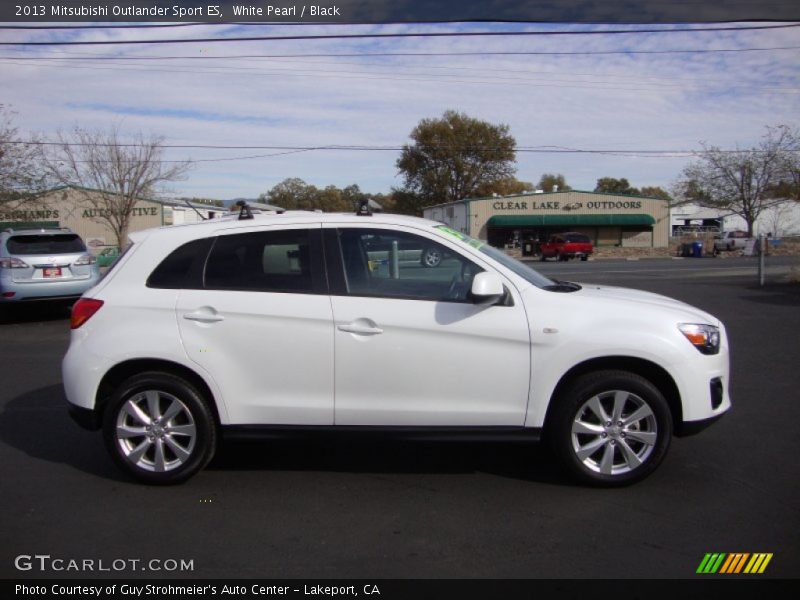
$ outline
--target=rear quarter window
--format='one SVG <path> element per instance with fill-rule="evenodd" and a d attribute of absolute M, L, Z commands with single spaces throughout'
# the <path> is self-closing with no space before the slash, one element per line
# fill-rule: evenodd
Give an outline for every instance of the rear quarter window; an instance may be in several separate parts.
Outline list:
<path fill-rule="evenodd" d="M 213 238 L 202 238 L 184 244 L 176 249 L 165 258 L 150 275 L 146 284 L 149 288 L 174 289 L 201 289 L 203 285 L 202 279 L 205 262 L 210 248 L 213 242 Z"/>

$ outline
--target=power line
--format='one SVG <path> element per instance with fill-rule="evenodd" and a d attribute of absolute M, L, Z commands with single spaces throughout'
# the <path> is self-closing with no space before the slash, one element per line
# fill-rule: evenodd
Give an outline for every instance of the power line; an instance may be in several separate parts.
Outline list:
<path fill-rule="evenodd" d="M 180 149 L 254 150 L 308 151 L 317 150 L 366 151 L 402 151 L 405 146 L 379 145 L 322 145 L 300 146 L 272 145 L 235 145 L 213 144 L 159 144 L 160 148 Z M 695 154 L 697 150 L 655 149 L 585 149 L 556 146 L 516 146 L 515 152 L 546 153 L 581 153 L 598 154 L 631 153 L 646 155 L 675 154 Z M 29 141 L 19 140 L 11 140 L 3 143 L 13 144 L 43 146 L 98 147 L 138 147 L 142 144 L 128 143 L 61 142 L 36 140 Z M 438 145 L 438 149 L 484 150 L 485 151 L 499 149 L 490 146 L 451 145 Z M 731 153 L 741 152 L 739 149 L 719 149 L 720 152 Z M 756 150 L 747 150 L 747 152 L 768 152 Z M 796 152 L 800 150 L 791 150 Z"/>
<path fill-rule="evenodd" d="M 765 25 L 722 27 L 702 27 L 686 29 L 651 29 L 593 30 L 547 31 L 490 31 L 468 32 L 422 32 L 388 33 L 333 34 L 278 36 L 255 36 L 228 38 L 198 38 L 176 39 L 135 40 L 69 41 L 23 42 L 0 42 L 0 46 L 18 46 L 22 45 L 37 46 L 113 45 L 211 43 L 262 41 L 299 41 L 345 39 L 427 38 L 470 37 L 522 37 L 592 35 L 621 35 L 647 33 L 663 34 L 668 33 L 684 33 L 738 31 L 767 30 L 794 28 L 800 27 L 800 24 L 782 24 L 780 25 Z"/>
<path fill-rule="evenodd" d="M 133 57 L 125 56 L 108 56 L 89 54 L 85 56 L 10 57 L 0 57 L 6 59 L 30 61 L 55 59 L 62 60 L 123 60 L 127 61 L 172 60 L 218 60 L 267 58 L 271 59 L 290 58 L 350 58 L 373 57 L 435 57 L 446 56 L 451 57 L 466 56 L 573 56 L 647 54 L 690 54 L 756 52 L 799 50 L 800 46 L 780 46 L 778 47 L 753 48 L 703 49 L 643 50 L 593 51 L 483 51 L 461 52 L 382 52 L 338 53 L 271 54 L 223 55 L 166 56 L 162 55 Z M 11 51 L 27 51 L 23 49 L 7 48 Z"/>
<path fill-rule="evenodd" d="M 201 69 L 159 68 L 138 68 L 134 66 L 125 66 L 119 67 L 94 65 L 85 63 L 80 65 L 44 64 L 40 62 L 37 66 L 60 69 L 105 70 L 151 73 L 160 72 L 169 73 L 227 75 L 239 75 L 267 77 L 303 77 L 417 82 L 443 84 L 459 83 L 463 84 L 521 86 L 545 86 L 549 88 L 566 88 L 623 91 L 642 91 L 697 88 L 707 89 L 710 80 L 696 80 L 696 83 L 660 83 L 656 81 L 647 81 L 640 78 L 626 87 L 618 81 L 553 79 L 552 77 L 537 80 L 533 78 L 492 75 L 490 80 L 476 78 L 459 74 L 409 73 L 388 73 L 322 69 L 292 69 L 261 70 L 245 67 L 224 67 Z M 744 81 L 736 81 L 724 82 L 733 87 L 747 87 L 755 92 L 784 93 L 796 93 L 800 88 L 757 85 Z M 6 64 L 23 64 L 12 58 L 5 58 Z M 120 63 L 104 63 L 111 66 Z M 558 73 L 545 73 L 550 76 Z M 595 76 L 591 74 L 581 74 L 587 76 Z"/>

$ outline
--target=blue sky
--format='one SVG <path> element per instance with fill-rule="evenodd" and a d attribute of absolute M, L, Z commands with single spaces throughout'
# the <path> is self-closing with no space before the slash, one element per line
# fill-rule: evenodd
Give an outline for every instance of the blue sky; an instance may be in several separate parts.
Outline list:
<path fill-rule="evenodd" d="M 123 132 L 163 135 L 171 144 L 295 146 L 401 146 L 418 121 L 454 109 L 491 122 L 508 124 L 520 148 L 539 148 L 653 150 L 697 150 L 701 141 L 728 148 L 755 145 L 767 125 L 800 123 L 800 51 L 633 54 L 629 51 L 700 50 L 800 46 L 800 29 L 733 32 L 576 36 L 297 41 L 140 46 L 4 47 L 0 57 L 38 58 L 112 56 L 118 60 L 57 62 L 0 60 L 0 103 L 13 106 L 20 131 L 48 136 L 76 125 L 95 129 L 117 124 Z M 364 191 L 385 192 L 402 183 L 395 166 L 397 151 L 316 151 L 277 155 L 278 151 L 171 149 L 167 159 L 237 159 L 197 163 L 187 179 L 171 186 L 174 194 L 215 198 L 254 197 L 287 177 L 299 177 L 318 186 L 358 184 Z M 684 157 L 519 152 L 517 177 L 534 182 L 545 172 L 563 173 L 574 188 L 591 190 L 600 176 L 626 177 L 634 185 L 671 186 L 689 159 Z M 296 34 L 299 27 L 203 26 L 171 29 L 40 32 L 0 31 L 2 41 L 140 39 Z M 549 30 L 622 28 L 618 26 L 478 24 L 436 24 L 432 25 L 302 26 L 302 33 L 338 33 L 479 30 Z M 620 54 L 390 57 L 332 56 L 341 53 L 482 52 L 624 52 Z M 246 54 L 322 54 L 316 57 L 211 59 L 207 57 Z M 205 58 L 180 60 L 119 60 L 166 55 Z"/>

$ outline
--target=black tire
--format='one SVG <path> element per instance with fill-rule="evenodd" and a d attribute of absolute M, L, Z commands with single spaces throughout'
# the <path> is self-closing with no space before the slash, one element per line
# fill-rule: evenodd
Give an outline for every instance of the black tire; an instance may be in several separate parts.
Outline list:
<path fill-rule="evenodd" d="M 588 260 L 588 256 L 581 256 L 581 260 L 582 262 L 586 262 Z"/>
<path fill-rule="evenodd" d="M 541 262 L 545 262 L 546 260 L 546 256 L 542 253 L 540 256 L 540 260 Z"/>
<path fill-rule="evenodd" d="M 604 487 L 629 485 L 645 478 L 654 471 L 666 455 L 672 436 L 672 418 L 668 404 L 659 390 L 648 380 L 631 372 L 608 370 L 588 373 L 575 379 L 555 398 L 546 426 L 545 435 L 556 456 L 569 473 L 582 483 Z M 599 413 L 588 405 L 595 402 L 599 402 L 603 418 L 612 419 L 615 405 L 619 402 L 621 411 L 616 423 L 609 420 L 602 422 Z M 643 417 L 624 425 L 627 416 L 636 419 L 637 413 Z"/>
<path fill-rule="evenodd" d="M 183 482 L 204 468 L 213 456 L 216 446 L 217 433 L 214 418 L 207 399 L 192 385 L 180 377 L 165 372 L 154 371 L 140 373 L 124 381 L 113 394 L 103 413 L 103 434 L 107 449 L 119 467 L 141 481 L 151 484 L 163 485 Z M 122 430 L 135 431 L 133 435 L 118 435 Z M 139 417 L 133 417 L 136 407 L 143 411 Z M 158 419 L 152 419 L 152 412 L 157 413 Z M 155 409 L 150 405 L 155 397 Z"/>
<path fill-rule="evenodd" d="M 438 266 L 441 262 L 443 258 L 441 249 L 430 247 L 423 249 L 420 259 L 421 265 L 427 268 L 433 268 Z"/>

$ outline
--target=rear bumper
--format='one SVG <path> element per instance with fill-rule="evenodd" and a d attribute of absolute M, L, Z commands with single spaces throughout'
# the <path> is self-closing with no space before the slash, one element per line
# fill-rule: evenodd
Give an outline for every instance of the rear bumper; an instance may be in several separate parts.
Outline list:
<path fill-rule="evenodd" d="M 87 279 L 64 281 L 15 282 L 9 278 L 0 278 L 0 302 L 13 303 L 32 300 L 36 300 L 77 298 L 96 285 L 101 277 L 97 275 Z M 8 297 L 4 294 L 13 292 L 13 296 Z"/>

